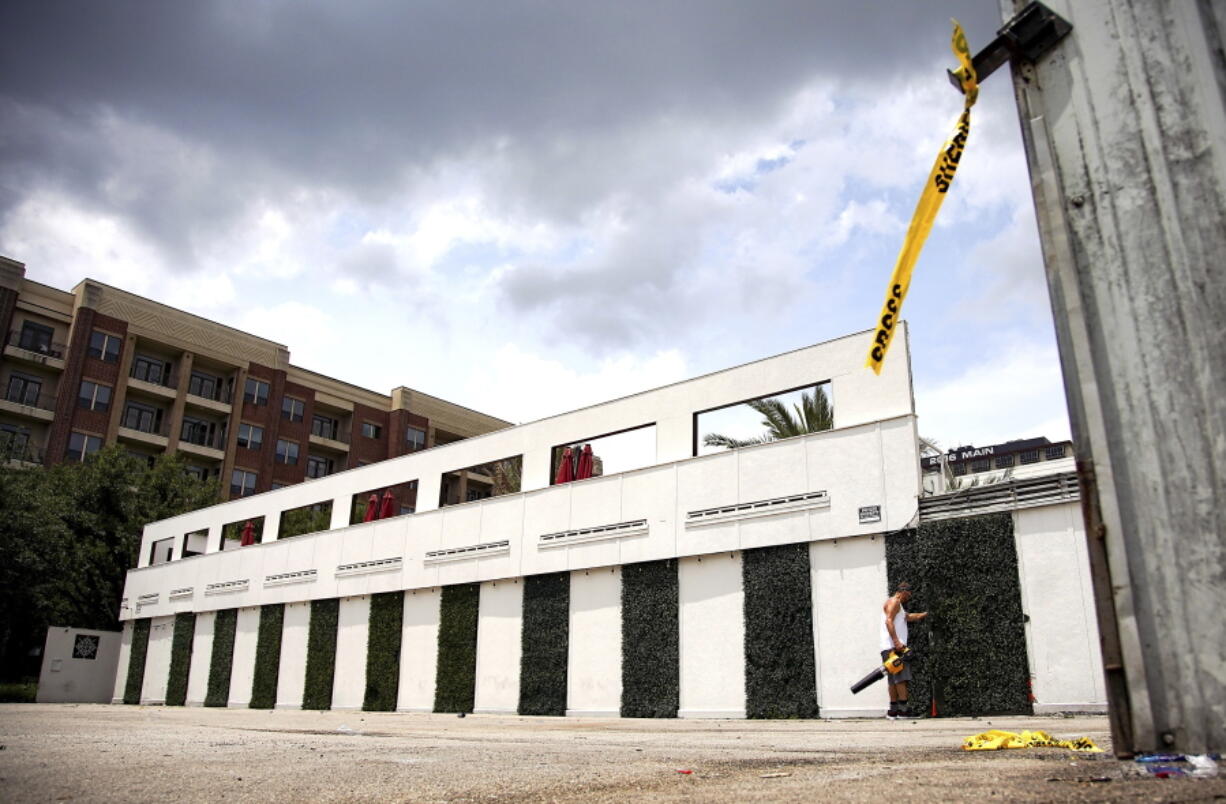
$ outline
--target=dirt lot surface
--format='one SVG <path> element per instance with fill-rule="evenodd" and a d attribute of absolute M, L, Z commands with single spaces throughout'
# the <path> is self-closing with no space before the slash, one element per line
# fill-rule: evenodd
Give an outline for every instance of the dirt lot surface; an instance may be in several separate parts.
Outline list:
<path fill-rule="evenodd" d="M 0 713 L 0 801 L 211 801 L 234 800 L 311 801 L 737 801 L 834 800 L 883 802 L 934 801 L 1206 801 L 1226 797 L 1226 779 L 1161 779 L 1138 773 L 1136 763 L 1054 749 L 963 752 L 961 738 L 988 729 L 1043 729 L 1058 737 L 1088 736 L 1109 750 L 1108 726 L 1101 717 L 956 719 L 909 721 L 714 721 L 565 719 L 346 712 L 261 711 L 88 705 L 2 705 Z"/>

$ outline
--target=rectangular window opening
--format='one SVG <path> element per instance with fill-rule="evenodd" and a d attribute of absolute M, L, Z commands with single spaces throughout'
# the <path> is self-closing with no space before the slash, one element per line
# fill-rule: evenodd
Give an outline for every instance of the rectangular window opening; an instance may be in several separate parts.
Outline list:
<path fill-rule="evenodd" d="M 834 425 L 831 386 L 829 380 L 811 385 L 766 395 L 694 414 L 694 455 L 699 456 L 831 429 Z"/>
<path fill-rule="evenodd" d="M 257 481 L 257 473 L 253 471 L 241 469 L 235 469 L 232 473 L 230 491 L 230 496 L 234 498 L 241 497 L 250 496 L 255 493 Z"/>
<path fill-rule="evenodd" d="M 550 478 L 551 485 L 605 475 L 621 473 L 652 465 L 657 463 L 656 425 L 652 423 L 621 431 L 580 439 L 553 447 L 551 451 Z"/>
<path fill-rule="evenodd" d="M 363 522 L 389 518 L 414 513 L 416 509 L 418 481 L 412 480 L 401 484 L 373 489 L 352 495 L 351 504 L 350 525 L 359 524 Z M 388 496 L 389 491 L 391 496 L 389 501 Z"/>
<path fill-rule="evenodd" d="M 280 524 L 278 532 L 278 539 L 290 538 L 296 536 L 328 530 L 331 522 L 332 501 L 328 500 L 284 511 L 280 514 Z"/>
<path fill-rule="evenodd" d="M 523 456 L 514 456 L 443 473 L 441 479 L 439 507 L 441 507 L 519 492 L 521 487 Z"/>
<path fill-rule="evenodd" d="M 242 545 L 244 531 L 248 522 L 251 522 L 251 538 L 254 544 L 260 544 L 265 524 L 265 516 L 259 516 L 235 521 L 223 525 L 222 529 L 221 550 L 227 550 L 236 549 Z"/>
<path fill-rule="evenodd" d="M 251 378 L 247 378 L 245 383 L 244 392 L 244 401 L 256 405 L 267 405 L 268 401 L 270 388 L 269 383 Z"/>

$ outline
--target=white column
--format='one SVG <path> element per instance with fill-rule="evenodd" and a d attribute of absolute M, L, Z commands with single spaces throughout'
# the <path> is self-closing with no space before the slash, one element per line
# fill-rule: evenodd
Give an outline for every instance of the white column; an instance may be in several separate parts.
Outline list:
<path fill-rule="evenodd" d="M 198 613 L 196 617 L 186 699 L 186 706 L 203 706 L 207 691 L 216 618 L 216 611 Z"/>
<path fill-rule="evenodd" d="M 887 686 L 882 681 L 854 696 L 849 687 L 880 663 L 879 633 L 883 616 L 882 606 L 888 594 L 884 535 L 818 541 L 810 544 L 811 582 L 817 696 L 821 718 L 868 717 L 883 715 L 888 703 Z"/>
<path fill-rule="evenodd" d="M 311 603 L 307 602 L 285 603 L 276 704 L 276 709 L 301 709 L 304 692 Z"/>
<path fill-rule="evenodd" d="M 567 715 L 615 717 L 620 715 L 621 693 L 621 573 L 619 567 L 575 571 L 571 573 L 570 590 L 569 648 Z"/>
<path fill-rule="evenodd" d="M 341 598 L 339 602 L 337 635 L 332 706 L 333 710 L 360 710 L 364 702 L 370 607 L 370 596 L 364 595 L 352 597 Z"/>
<path fill-rule="evenodd" d="M 434 704 L 441 592 L 438 588 L 405 591 L 398 703 L 398 711 L 433 712 Z"/>
<path fill-rule="evenodd" d="M 169 674 L 169 670 L 174 623 L 174 615 L 151 618 L 149 636 L 141 696 L 141 703 L 149 705 L 161 705 L 165 703 Z"/>
<path fill-rule="evenodd" d="M 523 596 L 523 582 L 521 578 L 481 583 L 478 621 L 476 677 L 474 712 L 492 714 L 515 714 L 518 708 L 520 675 Z"/>
<path fill-rule="evenodd" d="M 742 560 L 739 551 L 679 559 L 678 566 L 680 625 L 680 717 L 744 718 L 745 714 L 744 624 L 743 609 Z"/>
<path fill-rule="evenodd" d="M 124 696 L 129 665 L 133 630 L 133 620 L 123 622 L 120 649 L 112 701 L 113 704 L 122 704 Z"/>
<path fill-rule="evenodd" d="M 250 704 L 254 678 L 255 659 L 260 615 L 260 606 L 238 608 L 232 660 L 229 707 L 247 708 Z"/>

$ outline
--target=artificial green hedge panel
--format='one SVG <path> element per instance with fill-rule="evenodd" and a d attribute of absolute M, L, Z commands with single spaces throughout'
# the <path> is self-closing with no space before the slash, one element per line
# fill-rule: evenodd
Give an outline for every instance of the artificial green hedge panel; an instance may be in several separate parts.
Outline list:
<path fill-rule="evenodd" d="M 190 612 L 183 612 L 175 615 L 170 667 L 165 704 L 169 706 L 185 706 L 193 645 L 196 615 Z"/>
<path fill-rule="evenodd" d="M 930 713 L 934 696 L 939 716 L 1030 714 L 1028 665 L 1012 514 L 1006 512 L 923 523 L 918 530 L 889 535 L 886 544 L 887 566 L 891 590 L 904 579 L 915 587 L 907 611 L 930 611 L 928 619 L 910 625 L 908 643 L 918 654 L 908 695 L 913 712 Z M 877 694 L 884 700 L 885 690 Z"/>
<path fill-rule="evenodd" d="M 204 705 L 208 707 L 224 707 L 228 705 L 229 698 L 234 644 L 237 620 L 237 609 L 229 609 L 216 612 L 207 691 Z"/>
<path fill-rule="evenodd" d="M 818 716 L 814 653 L 809 548 L 807 542 L 746 550 L 743 554 L 744 623 L 746 714 L 748 718 L 814 718 Z"/>
<path fill-rule="evenodd" d="M 625 565 L 622 569 L 622 684 L 621 717 L 668 718 L 676 717 L 679 704 L 679 623 L 677 562 L 673 559 Z"/>
<path fill-rule="evenodd" d="M 326 710 L 331 708 L 334 678 L 339 606 L 339 598 L 312 601 L 309 628 L 306 671 L 302 706 L 303 710 Z"/>
<path fill-rule="evenodd" d="M 567 671 L 568 663 L 570 574 L 565 572 L 525 577 L 521 640 L 520 694 L 517 712 L 522 715 L 565 715 L 567 700 Z"/>
<path fill-rule="evenodd" d="M 269 604 L 261 607 L 257 639 L 252 695 L 249 707 L 255 709 L 274 709 L 276 704 L 284 614 L 284 604 Z"/>
<path fill-rule="evenodd" d="M 150 618 L 143 618 L 134 621 L 132 637 L 130 648 L 128 668 L 123 699 L 124 703 L 132 705 L 139 704 L 143 685 L 150 627 Z"/>
<path fill-rule="evenodd" d="M 367 711 L 395 711 L 397 706 L 404 602 L 404 592 L 398 591 L 372 595 L 369 620 L 366 673 L 366 682 L 363 709 Z"/>
<path fill-rule="evenodd" d="M 434 712 L 444 713 L 467 713 L 473 710 L 475 692 L 477 624 L 479 601 L 479 584 L 463 584 L 443 587 L 441 596 Z"/>

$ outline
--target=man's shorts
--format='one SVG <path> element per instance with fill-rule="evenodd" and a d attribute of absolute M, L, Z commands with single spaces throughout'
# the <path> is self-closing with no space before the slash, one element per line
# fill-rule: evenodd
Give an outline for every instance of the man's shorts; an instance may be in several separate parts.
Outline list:
<path fill-rule="evenodd" d="M 887 680 L 890 685 L 894 685 L 911 681 L 912 677 L 910 665 L 904 662 L 903 668 L 900 672 L 893 674 L 887 673 Z M 887 660 L 892 651 L 891 649 L 881 650 L 881 656 L 883 663 Z"/>

